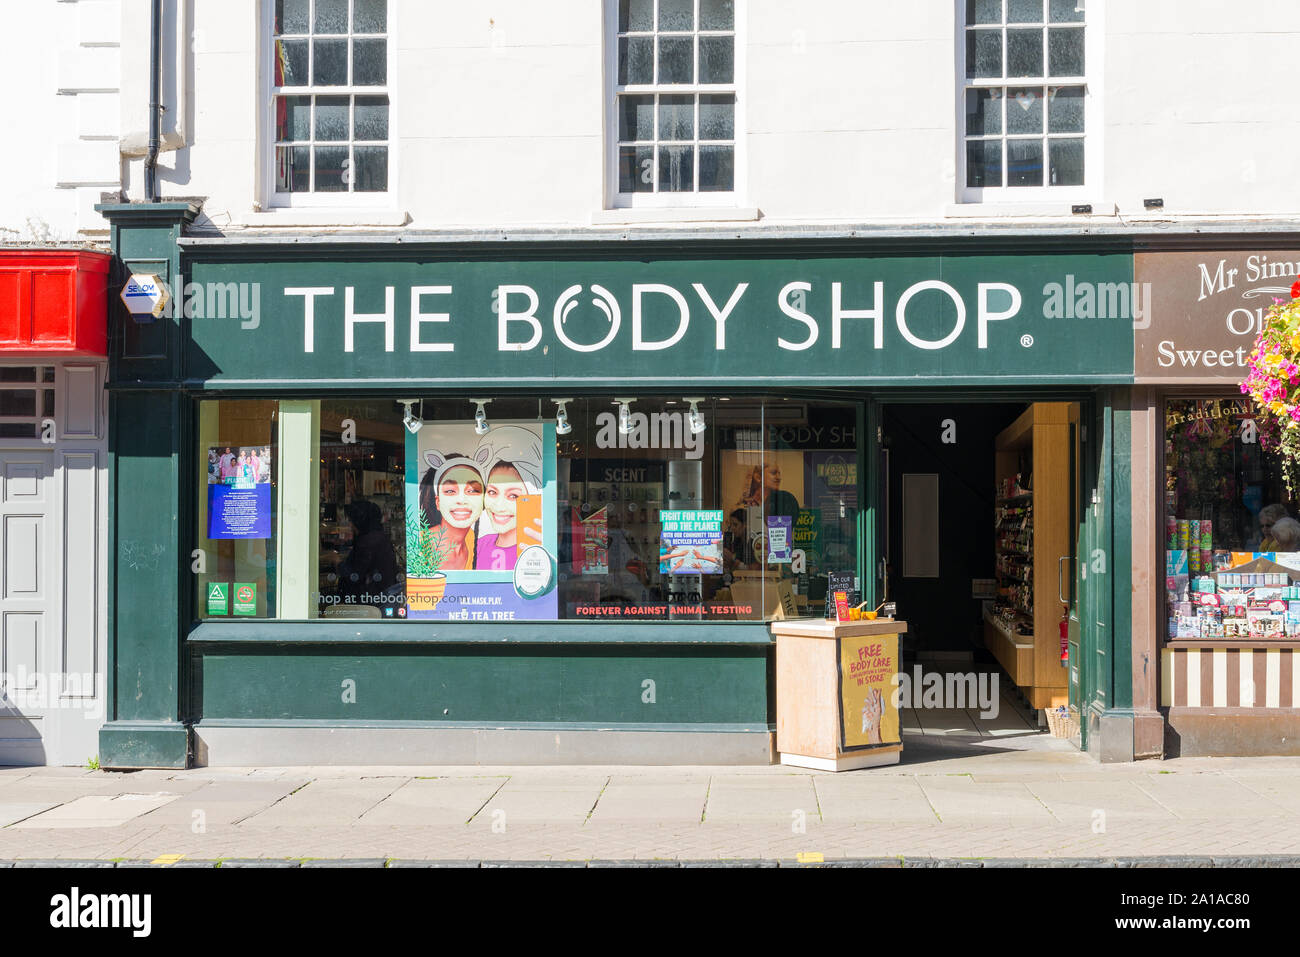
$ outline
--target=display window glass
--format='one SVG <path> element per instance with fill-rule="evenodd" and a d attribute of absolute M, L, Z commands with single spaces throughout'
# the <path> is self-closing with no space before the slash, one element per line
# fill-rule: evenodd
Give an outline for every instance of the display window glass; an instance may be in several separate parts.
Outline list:
<path fill-rule="evenodd" d="M 1165 404 L 1165 502 L 1163 535 L 1165 547 L 1169 639 L 1286 639 L 1300 634 L 1300 502 L 1285 488 L 1275 422 L 1257 415 L 1246 398 L 1172 398 Z"/>
<path fill-rule="evenodd" d="M 474 621 L 752 621 L 825 614 L 828 575 L 857 577 L 859 482 L 857 404 L 740 395 L 703 397 L 601 395 L 569 398 L 428 396 L 405 399 L 335 399 L 298 403 L 314 423 L 309 441 L 285 406 L 286 462 L 308 455 L 315 464 L 309 482 L 303 470 L 281 492 L 316 516 L 308 542 L 296 541 L 307 532 L 284 519 L 279 612 L 267 605 L 265 617 Z"/>

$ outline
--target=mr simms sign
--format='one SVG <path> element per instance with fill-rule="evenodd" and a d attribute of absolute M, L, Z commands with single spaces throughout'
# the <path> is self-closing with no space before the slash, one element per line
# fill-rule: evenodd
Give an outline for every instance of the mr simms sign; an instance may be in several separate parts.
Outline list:
<path fill-rule="evenodd" d="M 1192 383 L 1237 384 L 1245 377 L 1251 353 L 1265 314 L 1275 298 L 1286 298 L 1300 271 L 1300 249 L 1282 250 L 1273 249 L 1160 253 L 1140 253 L 1133 257 L 1136 281 L 1151 290 L 1151 323 L 1138 324 L 1135 334 L 1135 380 L 1140 383 Z"/>

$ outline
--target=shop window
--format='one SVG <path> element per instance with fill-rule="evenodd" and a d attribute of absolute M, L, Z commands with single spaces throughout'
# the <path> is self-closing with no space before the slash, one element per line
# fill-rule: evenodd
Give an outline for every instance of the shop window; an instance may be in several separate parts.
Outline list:
<path fill-rule="evenodd" d="M 38 439 L 44 434 L 53 435 L 56 396 L 55 379 L 55 368 L 51 366 L 0 366 L 0 439 L 13 438 Z"/>
<path fill-rule="evenodd" d="M 1086 71 L 1087 32 L 1084 0 L 967 0 L 960 49 L 962 77 L 962 156 L 967 200 L 1027 197 L 1036 187 L 1043 195 L 1057 196 L 1065 187 L 1083 187 L 1086 182 L 1086 109 L 1091 106 Z"/>
<path fill-rule="evenodd" d="M 279 589 L 277 551 L 279 536 L 278 492 L 281 482 L 279 403 L 269 400 L 215 400 L 199 402 L 196 551 L 190 564 L 195 576 L 197 617 L 203 619 L 277 618 Z"/>
<path fill-rule="evenodd" d="M 737 5 L 731 0 L 615 0 L 611 5 L 610 66 L 613 79 L 611 157 L 616 206 L 717 205 L 731 202 L 736 192 L 738 129 Z"/>
<path fill-rule="evenodd" d="M 272 182 L 276 202 L 286 204 L 304 200 L 317 203 L 336 202 L 349 195 L 384 193 L 389 189 L 389 176 L 388 13 L 386 0 L 274 0 L 270 50 L 272 163 Z"/>
<path fill-rule="evenodd" d="M 1238 397 L 1169 400 L 1165 409 L 1165 488 L 1164 537 L 1170 639 L 1286 639 L 1300 634 L 1300 503 L 1288 492 L 1282 474 L 1276 420 L 1256 415 L 1249 401 Z"/>

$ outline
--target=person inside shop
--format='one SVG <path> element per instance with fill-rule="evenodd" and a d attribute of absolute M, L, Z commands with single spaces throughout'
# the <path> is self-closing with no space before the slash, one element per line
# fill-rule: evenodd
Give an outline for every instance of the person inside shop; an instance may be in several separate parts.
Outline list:
<path fill-rule="evenodd" d="M 1300 523 L 1289 517 L 1284 517 L 1276 520 L 1272 526 L 1271 534 L 1272 547 L 1266 550 L 1285 553 L 1300 551 Z"/>
<path fill-rule="evenodd" d="M 1258 514 L 1258 521 L 1260 529 L 1260 541 L 1256 551 L 1277 551 L 1277 544 L 1273 535 L 1274 526 L 1279 520 L 1289 517 L 1286 507 L 1278 502 L 1262 507 Z"/>
<path fill-rule="evenodd" d="M 745 508 L 737 508 L 730 513 L 725 526 L 723 538 L 723 561 L 725 573 L 730 573 L 736 570 L 747 570 L 755 567 L 756 561 L 752 545 L 749 540 L 747 529 L 748 516 Z"/>
<path fill-rule="evenodd" d="M 384 528 L 382 510 L 374 503 L 363 499 L 352 502 L 344 508 L 351 526 L 352 548 L 340 564 L 338 571 L 338 591 L 341 604 L 382 604 L 386 594 L 397 582 L 397 564 L 395 552 L 390 537 Z"/>
<path fill-rule="evenodd" d="M 460 453 L 429 451 L 424 454 L 428 468 L 420 482 L 420 505 L 429 528 L 430 541 L 440 557 L 439 569 L 444 570 L 473 569 L 476 543 L 474 530 L 483 509 L 484 495 L 484 459 L 468 457 Z"/>

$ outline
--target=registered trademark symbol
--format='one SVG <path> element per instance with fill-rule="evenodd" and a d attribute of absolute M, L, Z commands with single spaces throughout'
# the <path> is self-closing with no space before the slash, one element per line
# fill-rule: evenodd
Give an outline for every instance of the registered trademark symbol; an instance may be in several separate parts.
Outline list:
<path fill-rule="evenodd" d="M 1026 334 L 1021 337 L 1020 342 L 1022 346 L 1027 348 L 1032 346 L 1034 342 L 1032 335 Z"/>

